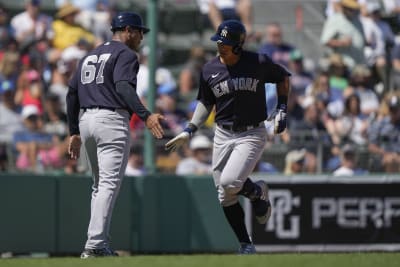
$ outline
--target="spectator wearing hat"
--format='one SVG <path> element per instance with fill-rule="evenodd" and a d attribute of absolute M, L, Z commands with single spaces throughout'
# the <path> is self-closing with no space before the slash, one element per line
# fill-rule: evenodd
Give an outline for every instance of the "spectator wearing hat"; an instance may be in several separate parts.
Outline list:
<path fill-rule="evenodd" d="M 182 159 L 178 164 L 176 168 L 176 174 L 179 175 L 207 175 L 205 174 L 211 175 L 212 171 L 211 159 L 212 155 L 212 144 L 208 137 L 204 135 L 197 135 L 193 137 L 189 145 L 189 157 Z"/>
<path fill-rule="evenodd" d="M 328 50 L 328 52 L 333 52 L 338 53 L 343 56 L 345 64 L 350 68 L 354 67 L 356 63 L 362 64 L 366 63 L 364 53 L 365 41 L 363 27 L 359 17 L 359 9 L 360 7 L 356 0 L 340 0 L 341 12 L 338 12 L 327 18 L 322 29 L 321 42 Z"/>
<path fill-rule="evenodd" d="M 305 149 L 297 149 L 299 150 L 294 150 L 290 151 L 286 154 L 285 161 L 284 174 L 287 175 L 291 175 L 295 174 L 304 173 L 306 169 L 305 168 L 306 153 L 307 153 Z"/>
<path fill-rule="evenodd" d="M 25 11 L 14 16 L 11 20 L 11 26 L 13 30 L 15 39 L 19 42 L 20 47 L 24 47 L 28 46 L 36 41 L 49 38 L 52 34 L 52 27 L 51 29 L 52 18 L 40 12 L 40 8 L 41 0 L 25 0 Z"/>
<path fill-rule="evenodd" d="M 387 172 L 390 173 L 398 173 L 400 170 L 400 97 L 397 95 L 390 95 L 385 102 L 389 111 L 387 115 L 380 119 L 373 122 L 368 132 L 369 144 L 368 149 L 373 155 L 374 170 Z"/>
<path fill-rule="evenodd" d="M 81 10 L 70 3 L 66 3 L 59 8 L 56 14 L 56 19 L 53 23 L 52 26 L 54 33 L 54 37 L 52 41 L 54 47 L 59 50 L 63 50 L 68 47 L 77 44 L 80 39 L 84 39 L 91 44 L 95 44 L 95 38 L 93 34 L 82 27 L 75 22 L 75 17 Z"/>

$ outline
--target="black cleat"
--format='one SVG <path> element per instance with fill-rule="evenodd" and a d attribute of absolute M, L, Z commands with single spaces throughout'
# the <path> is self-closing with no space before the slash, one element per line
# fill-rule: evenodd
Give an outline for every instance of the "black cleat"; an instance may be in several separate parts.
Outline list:
<path fill-rule="evenodd" d="M 91 258 L 96 257 L 103 257 L 114 256 L 118 256 L 118 254 L 109 248 L 103 248 L 99 249 L 85 249 L 81 254 L 80 258 L 83 259 Z"/>
<path fill-rule="evenodd" d="M 263 181 L 260 180 L 255 183 L 261 188 L 261 194 L 259 198 L 255 200 L 251 201 L 255 214 L 255 216 L 259 224 L 266 224 L 271 215 L 271 206 L 269 201 L 268 192 L 268 188 L 267 184 Z"/>

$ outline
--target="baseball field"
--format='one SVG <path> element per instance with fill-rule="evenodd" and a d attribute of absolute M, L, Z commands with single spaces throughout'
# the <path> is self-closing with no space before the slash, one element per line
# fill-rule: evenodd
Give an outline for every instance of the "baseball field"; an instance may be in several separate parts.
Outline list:
<path fill-rule="evenodd" d="M 226 266 L 233 267 L 259 266 L 278 267 L 318 267 L 316 266 L 327 267 L 392 267 L 399 266 L 400 260 L 400 253 L 300 253 L 279 253 L 275 254 L 261 254 L 248 256 L 230 255 L 209 255 L 205 254 L 199 255 L 155 255 L 106 258 L 99 258 L 83 260 L 76 258 L 62 257 L 29 259 L 29 258 L 0 259 L 0 266 L 15 267 L 28 267 L 32 266 L 55 267 L 72 266 L 77 267 L 81 266 L 90 267 L 107 267 L 111 266 L 116 267 L 120 266 L 155 267 L 211 267 L 215 266 L 222 267 Z"/>

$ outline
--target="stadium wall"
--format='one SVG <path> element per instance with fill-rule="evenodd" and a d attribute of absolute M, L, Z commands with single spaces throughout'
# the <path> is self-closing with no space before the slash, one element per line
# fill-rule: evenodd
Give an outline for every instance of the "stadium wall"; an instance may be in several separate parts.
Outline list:
<path fill-rule="evenodd" d="M 400 250 L 400 176 L 372 176 L 335 178 L 330 176 L 256 176 L 260 179 L 265 179 L 270 185 L 270 198 L 274 211 L 268 224 L 264 227 L 257 226 L 251 218 L 251 208 L 249 202 L 244 202 L 249 230 L 253 233 L 253 239 L 259 251 L 319 251 L 380 250 L 387 251 Z M 170 175 L 153 175 L 141 177 L 126 177 L 114 213 L 111 236 L 113 248 L 134 253 L 198 253 L 207 252 L 220 253 L 237 251 L 237 243 L 222 214 L 211 177 L 181 177 Z M 91 180 L 88 176 L 45 176 L 0 174 L 0 203 L 1 207 L 0 228 L 0 252 L 30 253 L 35 252 L 45 252 L 55 254 L 72 254 L 81 252 L 85 241 L 89 212 Z"/>

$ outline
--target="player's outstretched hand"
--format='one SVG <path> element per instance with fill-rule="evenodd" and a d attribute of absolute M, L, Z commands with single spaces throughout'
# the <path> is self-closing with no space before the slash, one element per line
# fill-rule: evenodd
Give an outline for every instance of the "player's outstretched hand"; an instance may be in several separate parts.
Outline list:
<path fill-rule="evenodd" d="M 285 110 L 283 109 L 277 109 L 274 119 L 274 132 L 275 134 L 279 134 L 283 132 L 286 129 L 287 125 L 287 114 Z"/>
<path fill-rule="evenodd" d="M 176 150 L 184 144 L 187 143 L 190 138 L 190 133 L 186 131 L 183 131 L 183 132 L 179 134 L 165 144 L 165 149 L 167 150 L 174 151 Z"/>
<path fill-rule="evenodd" d="M 69 139 L 68 152 L 70 156 L 72 159 L 76 159 L 79 158 L 80 154 L 81 143 L 81 139 L 80 135 L 71 135 Z"/>
<path fill-rule="evenodd" d="M 151 114 L 147 119 L 145 123 L 146 127 L 150 130 L 154 137 L 158 138 L 156 139 L 160 139 L 163 137 L 164 133 L 164 131 L 160 123 L 160 120 L 164 120 L 164 116 L 160 115 L 162 114 L 154 113 L 156 114 Z"/>

